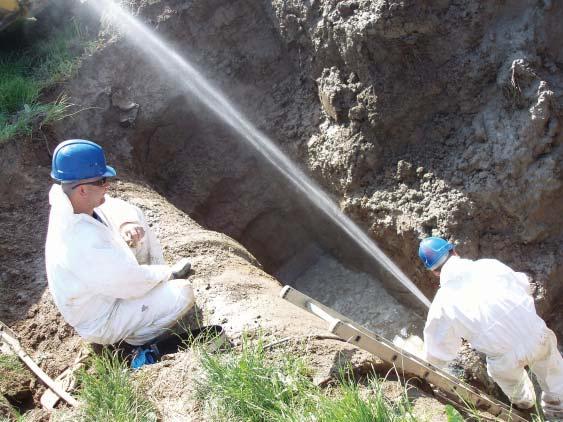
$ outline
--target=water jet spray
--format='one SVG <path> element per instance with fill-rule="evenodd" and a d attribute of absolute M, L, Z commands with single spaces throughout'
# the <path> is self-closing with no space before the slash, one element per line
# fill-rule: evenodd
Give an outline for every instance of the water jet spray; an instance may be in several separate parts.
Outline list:
<path fill-rule="evenodd" d="M 181 56 L 157 36 L 155 32 L 119 5 L 110 0 L 95 0 L 87 3 L 123 33 L 126 38 L 139 49 L 152 64 L 180 85 L 185 93 L 193 95 L 233 129 L 283 175 L 299 191 L 313 202 L 317 208 L 327 216 L 373 259 L 380 264 L 416 297 L 427 309 L 431 303 L 416 286 L 353 221 L 342 212 L 324 191 L 277 147 L 265 134 L 260 131 L 215 87 L 187 60 Z"/>

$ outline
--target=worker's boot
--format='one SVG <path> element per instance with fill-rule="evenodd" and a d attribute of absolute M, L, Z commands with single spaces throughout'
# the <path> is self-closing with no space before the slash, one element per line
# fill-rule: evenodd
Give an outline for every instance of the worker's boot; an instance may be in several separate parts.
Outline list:
<path fill-rule="evenodd" d="M 522 410 L 528 410 L 534 407 L 535 403 L 534 401 L 530 400 L 517 400 L 512 402 L 516 407 Z"/>
<path fill-rule="evenodd" d="M 532 383 L 530 379 L 524 371 L 522 374 L 523 376 L 521 380 L 518 384 L 511 399 L 512 404 L 518 408 L 524 410 L 528 410 L 533 408 L 536 404 L 536 396 L 534 388 Z"/>
<path fill-rule="evenodd" d="M 542 396 L 541 406 L 547 421 L 552 421 L 563 420 L 563 404 L 562 400 L 552 395 L 543 393 Z"/>

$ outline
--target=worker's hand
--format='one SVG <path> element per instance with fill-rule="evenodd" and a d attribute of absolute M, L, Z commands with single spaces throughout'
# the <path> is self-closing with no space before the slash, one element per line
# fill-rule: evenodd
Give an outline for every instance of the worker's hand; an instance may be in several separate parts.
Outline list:
<path fill-rule="evenodd" d="M 393 342 L 395 345 L 417 357 L 424 359 L 424 345 L 423 340 L 419 337 L 415 335 L 412 335 L 405 339 L 399 336 L 395 336 Z"/>
<path fill-rule="evenodd" d="M 171 279 L 181 279 L 185 278 L 188 274 L 191 268 L 191 264 L 187 258 L 183 258 L 171 267 L 172 270 Z"/>
<path fill-rule="evenodd" d="M 129 247 L 136 247 L 139 243 L 144 237 L 145 233 L 143 227 L 136 223 L 124 223 L 120 228 L 120 233 L 123 239 L 125 240 Z"/>
<path fill-rule="evenodd" d="M 515 272 L 516 275 L 523 284 L 524 289 L 528 295 L 532 296 L 532 298 L 535 292 L 536 288 L 535 282 L 534 284 L 532 280 L 526 273 L 520 272 Z"/>

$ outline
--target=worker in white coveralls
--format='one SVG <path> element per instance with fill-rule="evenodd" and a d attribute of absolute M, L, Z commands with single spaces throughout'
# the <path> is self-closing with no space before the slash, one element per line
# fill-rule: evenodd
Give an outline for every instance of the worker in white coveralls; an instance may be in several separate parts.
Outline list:
<path fill-rule="evenodd" d="M 440 278 L 440 287 L 430 308 L 424 331 L 424 359 L 440 368 L 456 357 L 463 338 L 470 342 L 475 349 L 486 354 L 488 373 L 515 405 L 526 410 L 535 405 L 535 391 L 524 366 L 528 366 L 535 375 L 543 391 L 541 405 L 547 417 L 563 417 L 563 358 L 558 350 L 556 336 L 536 313 L 531 286 L 526 274 L 515 272 L 497 260 L 491 259 L 470 260 L 460 258 L 454 250 L 454 245 L 439 237 L 428 237 L 419 244 L 419 255 L 425 266 Z"/>
<path fill-rule="evenodd" d="M 165 265 L 161 247 L 140 209 L 125 202 L 107 195 L 109 180 L 117 174 L 112 167 L 107 166 L 103 150 L 98 144 L 84 140 L 68 140 L 59 144 L 53 153 L 51 177 L 61 183 L 52 185 L 49 196 L 51 207 L 46 245 L 46 265 L 49 287 L 55 302 L 65 320 L 87 341 L 99 344 L 113 344 L 123 340 L 134 346 L 142 345 L 162 335 L 194 306 L 194 294 L 190 283 L 184 279 L 190 268 L 189 260 L 183 259 L 172 267 Z"/>

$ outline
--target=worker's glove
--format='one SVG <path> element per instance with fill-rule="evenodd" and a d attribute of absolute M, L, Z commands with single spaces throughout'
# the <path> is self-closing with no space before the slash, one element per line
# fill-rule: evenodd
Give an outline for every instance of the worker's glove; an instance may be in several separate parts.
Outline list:
<path fill-rule="evenodd" d="M 423 340 L 419 337 L 415 335 L 411 335 L 406 339 L 396 335 L 392 342 L 397 346 L 415 356 L 419 358 L 424 359 L 424 345 Z"/>
<path fill-rule="evenodd" d="M 187 258 L 183 258 L 171 267 L 172 270 L 171 279 L 181 279 L 185 278 L 188 274 L 191 268 L 191 264 Z"/>
<path fill-rule="evenodd" d="M 133 248 L 138 246 L 139 242 L 144 238 L 145 232 L 142 226 L 137 223 L 128 222 L 121 225 L 120 229 L 120 233 L 122 237 L 125 241 L 129 247 Z"/>
<path fill-rule="evenodd" d="M 524 289 L 528 295 L 532 296 L 532 298 L 534 293 L 536 289 L 535 283 L 534 285 L 531 280 L 529 276 L 524 273 L 520 272 L 516 272 L 516 276 L 520 278 L 524 285 Z"/>

